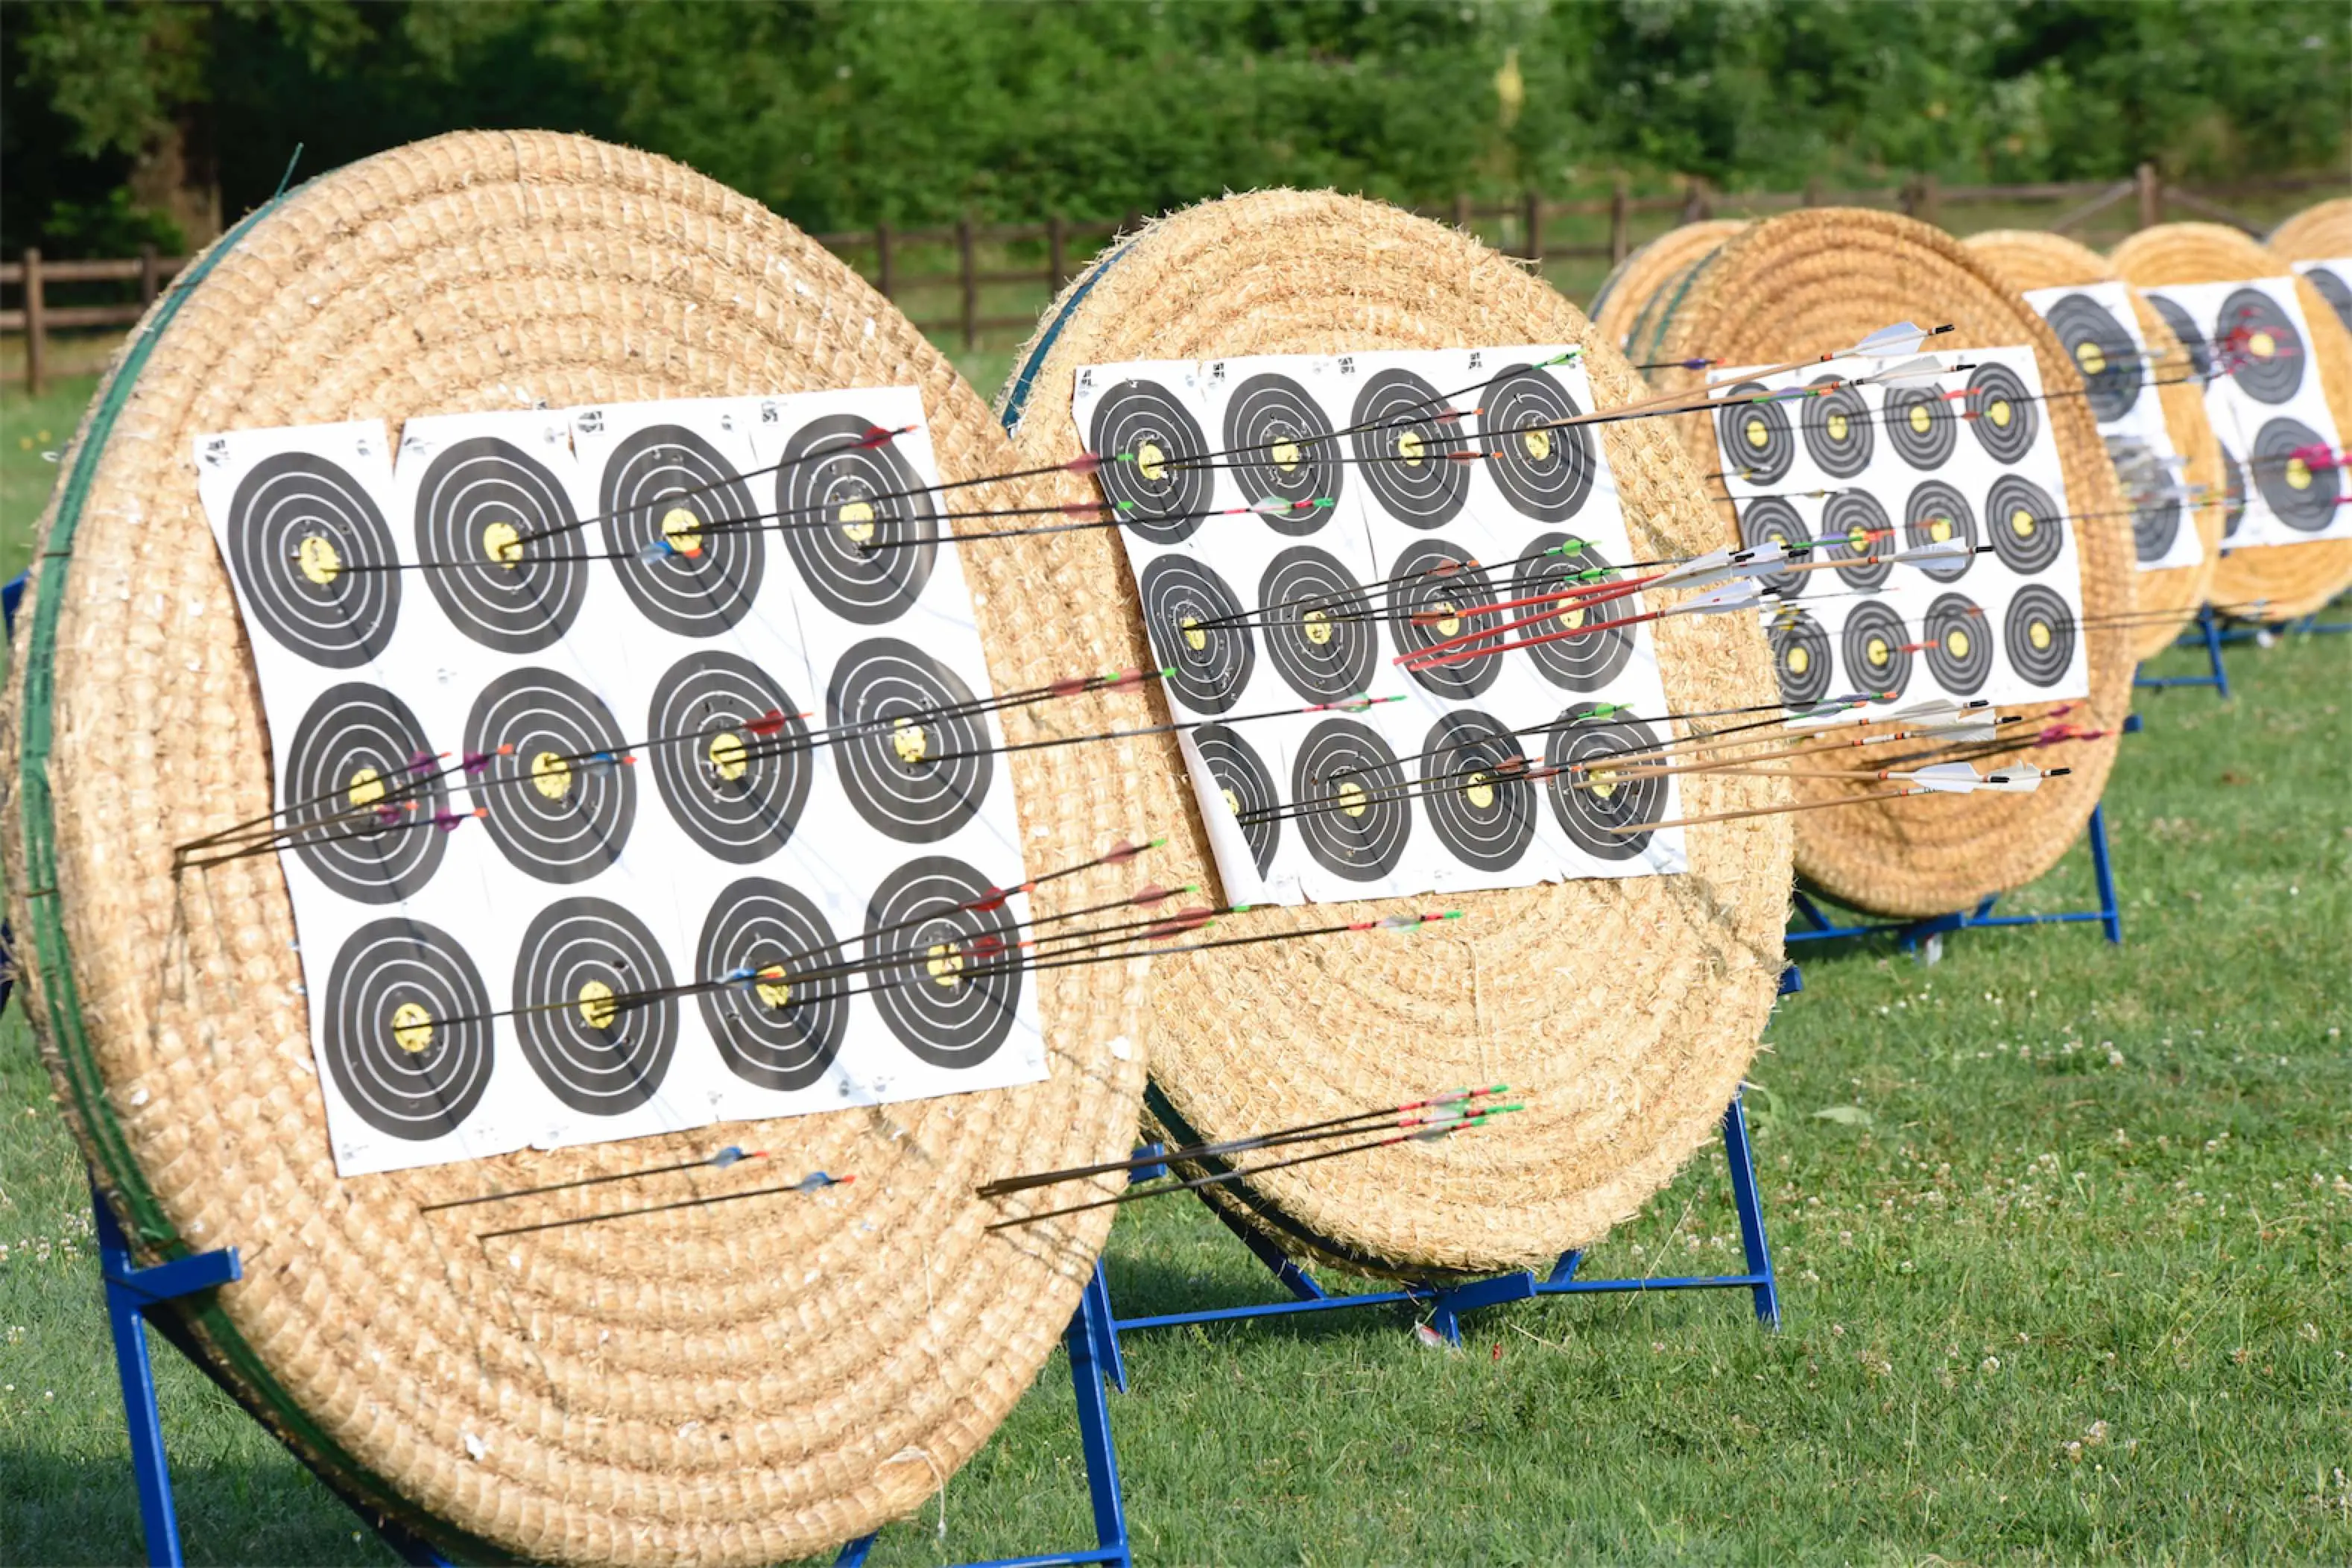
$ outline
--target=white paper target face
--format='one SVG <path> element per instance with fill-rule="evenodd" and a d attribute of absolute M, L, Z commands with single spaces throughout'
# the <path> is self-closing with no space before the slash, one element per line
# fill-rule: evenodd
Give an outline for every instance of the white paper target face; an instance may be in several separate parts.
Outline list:
<path fill-rule="evenodd" d="M 2223 551 L 2352 537 L 2352 510 L 2343 503 L 2342 433 L 2336 429 L 2310 348 L 2310 330 L 2292 278 L 2265 278 L 2236 282 L 2166 286 L 2143 291 L 2189 350 L 2195 374 L 2206 379 L 2206 407 L 2221 447 L 2227 488 Z"/>
<path fill-rule="evenodd" d="M 1228 900 L 1240 902 L 1319 901 L 1529 885 L 1559 878 L 1658 874 L 1685 868 L 1680 829 L 1639 830 L 1676 814 L 1673 782 L 1572 771 L 1665 739 L 1663 694 L 1648 626 L 1611 626 L 1641 614 L 1638 594 L 1561 615 L 1557 602 L 1509 605 L 1632 559 L 1614 484 L 1590 431 L 1559 423 L 1592 407 L 1588 380 L 1563 348 L 1552 346 L 1129 363 L 1080 370 L 1073 413 L 1118 515 L 1150 637 Z"/>
<path fill-rule="evenodd" d="M 2078 549 L 2032 350 L 2020 346 L 1944 355 L 1951 374 L 1887 385 L 1852 384 L 1885 366 L 1858 358 L 1750 381 L 1727 371 L 1714 426 L 1744 543 L 1782 542 L 1801 566 L 1763 581 L 1776 602 L 1765 620 L 1784 700 L 1796 706 L 1869 693 L 1861 718 L 1937 698 L 2004 703 L 2063 700 L 2088 694 Z M 1884 559 L 1903 551 L 1950 545 L 1965 552 L 1916 566 Z M 1807 395 L 1756 401 L 1794 388 Z"/>
<path fill-rule="evenodd" d="M 2050 324 L 2084 378 L 2086 399 L 2133 512 L 2136 567 L 2143 571 L 2194 567 L 2203 550 L 2191 513 L 2199 500 L 2184 488 L 2179 452 L 2166 426 L 2158 391 L 2160 383 L 2188 374 L 2183 363 L 2152 361 L 2133 307 L 2129 284 L 2110 281 L 2026 291 L 2023 297 Z"/>
<path fill-rule="evenodd" d="M 992 695 L 967 590 L 933 490 L 938 478 L 916 391 L 896 389 L 425 417 L 408 422 L 394 454 L 377 423 L 205 437 L 196 444 L 202 500 L 234 581 L 259 668 L 311 1022 L 338 1170 L 349 1174 L 1037 1080 L 1045 1065 L 1028 976 L 982 958 L 1027 915 L 1018 898 L 984 915 L 960 907 L 1027 879 L 998 730 L 973 704 Z"/>

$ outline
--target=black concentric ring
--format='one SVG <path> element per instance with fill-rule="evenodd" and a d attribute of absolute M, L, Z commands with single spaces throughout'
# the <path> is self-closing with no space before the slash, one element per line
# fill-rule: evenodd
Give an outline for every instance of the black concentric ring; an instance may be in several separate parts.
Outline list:
<path fill-rule="evenodd" d="M 2135 437 L 2110 434 L 2104 440 L 2126 497 L 2132 503 L 2136 558 L 2142 565 L 2159 562 L 2172 550 L 2183 522 L 2183 504 L 2170 471 L 2146 443 Z"/>
<path fill-rule="evenodd" d="M 1395 520 L 1412 528 L 1435 529 L 1451 521 L 1463 507 L 1471 483 L 1468 465 L 1450 456 L 1469 448 L 1459 417 L 1440 419 L 1439 416 L 1452 411 L 1433 385 L 1409 372 L 1395 368 L 1372 374 L 1357 396 L 1350 414 L 1352 450 L 1366 485 L 1381 508 Z"/>
<path fill-rule="evenodd" d="M 2317 431 L 2292 418 L 2280 417 L 2266 422 L 2254 437 L 2252 463 L 2254 481 L 2273 512 L 2285 526 L 2302 532 L 2319 532 L 2328 528 L 2337 515 L 2340 469 L 2330 461 L 2314 465 L 2305 457 L 2294 456 L 2299 449 L 2328 447 Z"/>
<path fill-rule="evenodd" d="M 1521 514 L 1541 522 L 1562 522 L 1580 511 L 1591 493 L 1599 463 L 1588 427 L 1563 423 L 1584 413 L 1555 378 L 1534 366 L 1523 364 L 1507 368 L 1482 391 L 1481 443 L 1495 454 L 1487 469 L 1507 502 Z"/>
<path fill-rule="evenodd" d="M 1244 621 L 1244 607 L 1222 577 L 1203 563 L 1187 554 L 1169 553 L 1151 561 L 1139 576 L 1139 594 L 1147 630 L 1161 667 L 1174 669 L 1163 683 L 1173 697 L 1195 711 L 1213 714 L 1228 711 L 1238 702 L 1254 672 L 1256 654 L 1254 632 Z"/>
<path fill-rule="evenodd" d="M 333 960 L 323 1012 L 323 1055 L 342 1100 L 369 1126 L 403 1141 L 422 1142 L 456 1131 L 476 1108 L 490 1082 L 496 1050 L 488 989 L 460 944 L 446 932 L 419 921 L 392 917 L 363 925 L 346 941 Z"/>
<path fill-rule="evenodd" d="M 1739 506 L 1739 530 L 1742 545 L 1752 548 L 1777 542 L 1801 562 L 1811 538 L 1801 515 L 1790 502 L 1779 497 L 1758 497 Z M 1765 593 L 1784 598 L 1795 598 L 1803 593 L 1812 574 L 1784 569 L 1757 579 Z"/>
<path fill-rule="evenodd" d="M 1270 868 L 1280 842 L 1282 820 L 1276 815 L 1283 806 L 1273 774 L 1256 751 L 1234 730 L 1224 725 L 1204 724 L 1191 731 L 1190 738 L 1248 846 L 1256 871 L 1262 876 Z"/>
<path fill-rule="evenodd" d="M 1013 1026 L 1024 980 L 1016 922 L 1007 906 L 975 910 L 963 906 L 990 900 L 994 889 L 974 868 L 958 860 L 937 856 L 916 859 L 884 877 L 869 901 L 864 944 L 871 998 L 886 1025 L 910 1053 L 929 1065 L 952 1069 L 977 1066 L 996 1053 Z"/>
<path fill-rule="evenodd" d="M 2125 416 L 2137 400 L 2145 380 L 2138 348 L 2131 331 L 2108 309 L 2088 295 L 2074 293 L 2059 297 L 2043 315 L 2084 380 L 2088 405 L 2095 421 L 2105 426 Z"/>
<path fill-rule="evenodd" d="M 1255 506 L 1272 500 L 1291 503 L 1290 512 L 1262 514 L 1270 527 L 1286 535 L 1306 536 L 1320 529 L 1331 515 L 1330 506 L 1343 492 L 1345 466 L 1329 421 L 1315 400 L 1296 381 L 1277 374 L 1254 375 L 1235 387 L 1227 403 L 1223 425 L 1224 444 L 1245 503 Z"/>
<path fill-rule="evenodd" d="M 1988 491 L 1983 523 L 1999 559 L 2012 571 L 2026 576 L 2042 571 L 2056 562 L 2062 550 L 2066 523 L 2058 502 L 2044 489 L 2017 474 L 2006 473 L 1997 477 Z"/>
<path fill-rule="evenodd" d="M 2300 274 L 2322 295 L 2347 331 L 2352 332 L 2352 288 L 2342 272 L 2332 266 L 2308 266 Z"/>
<path fill-rule="evenodd" d="M 699 1010 L 726 1065 L 740 1079 L 771 1090 L 786 1091 L 806 1089 L 823 1076 L 840 1052 L 849 1024 L 851 977 L 844 971 L 844 953 L 823 913 L 808 897 L 781 882 L 754 877 L 730 884 L 715 899 L 701 929 L 696 952 Z"/>
<path fill-rule="evenodd" d="M 1495 718 L 1475 710 L 1462 710 L 1443 716 L 1425 736 L 1419 763 L 1423 806 L 1440 843 L 1465 866 L 1486 872 L 1505 871 L 1523 858 L 1536 826 L 1535 790 L 1528 778 L 1523 742 Z"/>
<path fill-rule="evenodd" d="M 1412 834 L 1413 819 L 1404 773 L 1395 754 L 1374 730 L 1352 720 L 1335 718 L 1318 722 L 1300 744 L 1294 758 L 1291 789 L 1300 838 L 1318 863 L 1333 874 L 1352 881 L 1374 881 L 1386 876 L 1400 862 Z"/>
<path fill-rule="evenodd" d="M 1875 447 L 1867 401 L 1859 388 L 1840 383 L 1836 377 L 1822 377 L 1808 384 L 1816 390 L 1829 385 L 1833 388 L 1806 400 L 1800 407 L 1801 425 L 1806 447 L 1815 464 L 1833 479 L 1851 479 L 1867 468 Z"/>
<path fill-rule="evenodd" d="M 1091 450 L 1103 460 L 1097 475 L 1123 523 L 1138 536 L 1162 545 L 1179 542 L 1199 529 L 1212 492 L 1213 472 L 1205 462 L 1209 444 L 1195 416 L 1173 393 L 1156 383 L 1129 379 L 1108 389 L 1094 407 L 1090 433 Z"/>
<path fill-rule="evenodd" d="M 1428 539 L 1409 546 L 1392 563 L 1388 580 L 1390 634 L 1398 655 L 1411 657 L 1460 636 L 1522 617 L 1528 610 L 1493 612 L 1465 619 L 1463 612 L 1492 605 L 1499 598 L 1483 567 L 1468 564 L 1468 553 L 1443 539 Z M 1445 662 L 1405 668 L 1412 679 L 1423 689 L 1445 699 L 1466 700 L 1483 693 L 1497 680 L 1505 664 L 1501 646 L 1541 628 L 1525 626 L 1513 633 L 1488 631 L 1438 656 Z"/>
<path fill-rule="evenodd" d="M 2070 663 L 2075 644 L 2075 616 L 2061 595 L 2045 584 L 2035 584 L 2023 586 L 2013 597 L 2004 617 L 2003 640 L 2010 665 L 2028 684 L 2045 689 L 2061 681 Z"/>
<path fill-rule="evenodd" d="M 285 649 L 314 664 L 339 669 L 356 668 L 382 656 L 391 639 L 401 603 L 400 573 L 393 537 L 374 497 L 341 466 L 313 453 L 284 453 L 263 459 L 248 471 L 236 489 L 226 527 L 228 558 L 252 619 Z"/>
<path fill-rule="evenodd" d="M 468 639 L 502 652 L 526 654 L 541 651 L 568 633 L 586 595 L 590 563 L 582 558 L 574 507 L 558 477 L 520 448 L 499 438 L 478 437 L 455 442 L 435 456 L 416 493 L 413 522 L 419 560 L 436 563 L 423 572 L 426 584 L 450 622 Z"/>
<path fill-rule="evenodd" d="M 1906 503 L 1905 539 L 1907 549 L 1948 542 L 1965 546 L 1971 553 L 1949 562 L 1934 562 L 1916 567 L 1938 582 L 1952 582 L 1967 574 L 1975 563 L 1974 551 L 1980 542 L 1978 521 L 1969 501 L 1953 486 L 1941 480 L 1927 480 L 1915 487 Z"/>
<path fill-rule="evenodd" d="M 1268 654 L 1276 668 L 1293 690 L 1310 701 L 1338 700 L 1365 693 L 1372 679 L 1380 652 L 1372 606 L 1363 588 L 1337 559 L 1310 546 L 1292 546 L 1276 555 L 1259 584 L 1260 615 Z"/>
<path fill-rule="evenodd" d="M 1991 362 L 1979 364 L 1969 378 L 1968 422 L 1982 448 L 1997 462 L 2009 466 L 2021 460 L 2032 447 L 2040 429 L 2039 408 L 2022 378 L 2006 364 Z"/>
<path fill-rule="evenodd" d="M 1907 688 L 1913 668 L 1910 634 L 1900 616 L 1882 601 L 1867 600 L 1854 606 L 1848 614 L 1840 635 L 1846 679 L 1852 689 L 1883 701 L 1899 698 Z"/>
<path fill-rule="evenodd" d="M 1828 693 L 1833 676 L 1832 645 L 1826 631 L 1811 614 L 1790 606 L 1774 610 L 1767 625 L 1767 635 L 1783 702 L 1790 707 L 1809 707 L 1822 700 Z"/>
<path fill-rule="evenodd" d="M 305 712 L 280 763 L 281 829 L 300 859 L 331 890 L 362 903 L 387 904 L 412 897 L 428 883 L 444 858 L 447 834 L 435 821 L 447 810 L 447 789 L 418 721 L 392 691 L 362 683 L 345 683 L 327 689 Z"/>
<path fill-rule="evenodd" d="M 1650 845 L 1652 834 L 1610 832 L 1661 820 L 1668 795 L 1668 779 L 1654 773 L 1631 778 L 1612 775 L 1604 766 L 1608 759 L 1630 752 L 1654 752 L 1660 741 L 1652 727 L 1637 721 L 1577 722 L 1594 710 L 1593 704 L 1578 704 L 1562 711 L 1547 749 L 1546 763 L 1552 770 L 1548 787 L 1556 820 L 1578 848 L 1597 858 L 1612 863 L 1639 858 Z M 1649 765 L 1655 758 L 1644 757 L 1641 765 Z"/>
<path fill-rule="evenodd" d="M 2294 397 L 2303 384 L 2306 349 L 2302 337 L 2284 309 L 2264 289 L 2250 287 L 2235 289 L 2225 299 L 2216 319 L 2213 341 L 2238 386 L 2254 400 L 2268 405 L 2282 405 Z"/>
<path fill-rule="evenodd" d="M 1755 485 L 1769 485 L 1785 477 L 1794 460 L 1799 442 L 1785 407 L 1778 401 L 1747 401 L 1767 397 L 1771 389 L 1754 382 L 1734 385 L 1725 396 L 1726 405 L 1717 415 L 1717 431 L 1725 470 Z"/>
<path fill-rule="evenodd" d="M 791 695 L 755 663 L 731 653 L 709 650 L 687 656 L 663 675 L 649 703 L 646 732 L 655 782 L 673 819 L 695 843 L 721 860 L 739 865 L 755 864 L 781 849 L 797 827 L 814 773 L 807 728 Z"/>
<path fill-rule="evenodd" d="M 783 447 L 776 481 L 777 508 L 785 546 L 810 594 L 828 610 L 858 626 L 878 626 L 897 618 L 919 600 L 933 572 L 940 531 L 933 498 L 907 458 L 892 442 L 873 443 L 873 422 L 858 415 L 844 414 L 814 419 L 793 434 Z"/>
<path fill-rule="evenodd" d="M 580 682 L 551 669 L 532 668 L 514 670 L 492 681 L 476 700 L 466 722 L 466 751 L 488 760 L 471 785 L 475 803 L 487 810 L 486 828 L 509 862 L 535 879 L 562 885 L 582 882 L 604 871 L 618 858 L 635 822 L 635 768 L 625 757 L 625 737 L 604 703 Z"/>
<path fill-rule="evenodd" d="M 545 1087 L 567 1106 L 584 1114 L 611 1117 L 636 1109 L 655 1098 L 667 1071 L 678 1039 L 680 1010 L 669 963 L 649 928 L 626 908 L 606 900 L 575 896 L 549 904 L 527 926 L 518 950 L 513 984 L 513 1023 L 524 1057 Z"/>
<path fill-rule="evenodd" d="M 826 718 L 843 790 L 858 814 L 875 828 L 903 843 L 933 843 L 952 835 L 976 815 L 992 784 L 994 765 L 989 730 L 968 686 L 950 668 L 907 641 L 877 637 L 850 647 L 836 665 L 826 689 Z"/>
<path fill-rule="evenodd" d="M 2194 375 L 2200 382 L 2210 382 L 2214 377 L 2214 359 L 2204 329 L 2185 308 L 2165 297 L 2152 292 L 2144 295 L 2177 339 L 2187 354 Z"/>
<path fill-rule="evenodd" d="M 760 517 L 751 490 L 722 455 L 701 437 L 680 426 L 656 426 L 621 440 L 605 462 L 600 491 L 604 537 L 625 590 L 650 621 L 679 635 L 699 638 L 719 635 L 738 623 L 751 606 L 763 579 L 766 519 Z"/>
<path fill-rule="evenodd" d="M 1896 546 L 1887 514 L 1874 496 L 1862 489 L 1848 489 L 1832 495 L 1824 504 L 1822 524 L 1822 558 L 1840 563 L 1869 561 L 1870 564 L 1839 565 L 1836 574 L 1848 587 L 1868 591 L 1883 586 L 1894 570 L 1889 563 L 1871 558 L 1892 552 Z"/>
<path fill-rule="evenodd" d="M 1939 386 L 1932 383 L 1895 387 L 1887 392 L 1882 417 L 1894 448 L 1912 468 L 1930 471 L 1943 466 L 1956 448 L 1959 421 L 1952 405 Z"/>
<path fill-rule="evenodd" d="M 1532 644 L 1524 649 L 1540 675 L 1552 685 L 1579 693 L 1597 690 L 1617 677 L 1633 655 L 1634 632 L 1610 625 L 1642 613 L 1639 594 L 1609 600 L 1577 605 L 1512 635 L 1518 638 L 1592 626 L 1609 627 Z M 1560 532 L 1539 535 L 1516 566 L 1511 598 L 1526 598 L 1560 585 L 1597 587 L 1618 579 L 1598 547 L 1580 542 L 1577 550 L 1565 550 L 1570 537 Z M 1538 607 L 1528 606 L 1500 618 L 1516 618 Z M 1587 572 L 1599 574 L 1588 581 L 1582 578 Z"/>
<path fill-rule="evenodd" d="M 1950 696 L 1970 696 L 1979 689 L 1991 671 L 1993 663 L 1992 629 L 1979 607 L 1963 595 L 1948 594 L 1935 599 L 1923 618 L 1920 641 L 1926 644 L 1926 662 L 1931 677 Z"/>
<path fill-rule="evenodd" d="M 2237 455 L 2225 441 L 2220 441 L 2217 432 L 2217 443 L 2223 466 L 2224 539 L 2233 537 L 2239 531 L 2243 521 L 2248 499 L 2245 470 Z"/>

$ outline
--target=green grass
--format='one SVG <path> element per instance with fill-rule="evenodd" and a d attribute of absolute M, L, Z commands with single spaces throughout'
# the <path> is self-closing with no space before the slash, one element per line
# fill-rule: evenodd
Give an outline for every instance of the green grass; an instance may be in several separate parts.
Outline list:
<path fill-rule="evenodd" d="M 1422 1350 L 1396 1313 L 1139 1335 L 1127 1347 L 1134 1393 L 1112 1401 L 1129 1516 L 1146 1564 L 1605 1561 L 2313 1562 L 2352 1558 L 2352 637 L 2233 647 L 2234 705 L 2193 689 L 2147 694 L 2148 731 L 2127 741 L 2107 797 L 2129 946 L 2112 950 L 2088 927 L 1960 934 L 1933 968 L 1871 946 L 1803 954 L 1809 988 L 1780 1005 L 1749 1102 L 1787 1326 L 1765 1334 L 1734 1292 L 1523 1303 L 1471 1319 L 1464 1354 Z M 15 1008 L 0 1045 L 0 1563 L 125 1562 L 136 1554 L 135 1513 L 79 1161 Z M 191 1562 L 386 1563 L 391 1559 L 299 1466 L 167 1348 L 155 1356 Z M 944 1500 L 887 1531 L 876 1561 L 908 1565 L 1013 1553 L 1091 1540 L 1067 1379 L 1058 1357 Z M 1173 1199 L 1129 1211 L 1112 1234 L 1110 1279 L 1128 1312 L 1272 1298 L 1255 1265 L 1197 1205 Z M 1736 1264 L 1738 1247 L 1719 1153 L 1711 1151 L 1591 1258 L 1589 1273 L 1685 1272 Z M 16 435 L 29 421 L 66 422 L 5 395 L 5 540 L 18 553 L 38 497 Z M 2081 848 L 2015 905 L 2081 908 L 2091 886 Z"/>

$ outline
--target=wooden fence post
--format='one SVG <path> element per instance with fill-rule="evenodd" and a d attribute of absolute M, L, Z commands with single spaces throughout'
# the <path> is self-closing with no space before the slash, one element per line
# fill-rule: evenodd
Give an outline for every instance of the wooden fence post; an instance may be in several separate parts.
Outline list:
<path fill-rule="evenodd" d="M 1466 193 L 1457 193 L 1454 197 L 1453 206 L 1454 227 L 1465 233 L 1470 231 L 1472 221 L 1471 199 Z"/>
<path fill-rule="evenodd" d="M 1058 294 L 1067 276 L 1066 262 L 1066 225 L 1063 216 L 1057 212 L 1049 216 L 1047 224 L 1048 256 L 1047 280 L 1049 296 Z"/>
<path fill-rule="evenodd" d="M 26 370 L 28 392 L 39 397 L 45 387 L 46 310 L 40 252 L 34 247 L 25 249 L 22 261 L 26 340 Z"/>
<path fill-rule="evenodd" d="M 142 307 L 152 306 L 160 292 L 161 279 L 160 260 L 156 247 L 151 242 L 141 246 L 140 258 L 140 274 L 141 294 Z"/>
<path fill-rule="evenodd" d="M 876 225 L 875 236 L 877 256 L 877 285 L 879 292 L 887 299 L 894 298 L 894 268 L 892 227 L 887 221 Z"/>
<path fill-rule="evenodd" d="M 1692 175 L 1687 184 L 1685 199 L 1682 217 L 1683 223 L 1693 223 L 1706 220 L 1711 216 L 1711 205 L 1706 195 L 1704 181 L 1699 177 Z"/>
<path fill-rule="evenodd" d="M 1807 178 L 1801 199 L 1801 205 L 1810 208 L 1822 205 L 1822 180 L 1817 174 Z"/>
<path fill-rule="evenodd" d="M 1541 196 L 1531 189 L 1525 193 L 1523 199 L 1524 248 L 1525 258 L 1540 268 L 1544 256 L 1541 235 L 1543 213 Z"/>
<path fill-rule="evenodd" d="M 957 226 L 957 240 L 959 250 L 959 270 L 961 293 L 961 328 L 964 345 L 968 351 L 977 347 L 978 286 L 976 275 L 973 226 L 968 216 L 959 219 Z"/>
<path fill-rule="evenodd" d="M 1940 198 L 1937 179 L 1934 173 L 1927 173 L 1918 176 L 1916 216 L 1923 222 L 1932 225 L 1940 224 Z"/>
<path fill-rule="evenodd" d="M 1622 262 L 1630 253 L 1630 199 L 1626 181 L 1621 176 L 1613 180 L 1610 211 L 1610 254 L 1612 266 Z"/>
<path fill-rule="evenodd" d="M 2137 226 L 2142 229 L 2158 226 L 2162 222 L 2162 197 L 2161 185 L 2155 164 L 2143 161 L 2137 167 L 2136 174 L 2137 198 Z"/>

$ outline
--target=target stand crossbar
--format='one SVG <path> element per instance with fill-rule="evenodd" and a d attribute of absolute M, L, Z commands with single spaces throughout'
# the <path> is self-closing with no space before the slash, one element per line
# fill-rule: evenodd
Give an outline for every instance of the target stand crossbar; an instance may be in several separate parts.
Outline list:
<path fill-rule="evenodd" d="M 2200 607 L 2194 630 L 2180 637 L 2173 645 L 2176 648 L 2202 648 L 2207 658 L 2208 673 L 2200 676 L 2151 677 L 2135 674 L 2134 687 L 2147 689 L 2209 687 L 2215 689 L 2221 700 L 2231 700 L 2231 693 L 2221 649 L 2224 637 L 2219 620 L 2210 605 Z"/>

